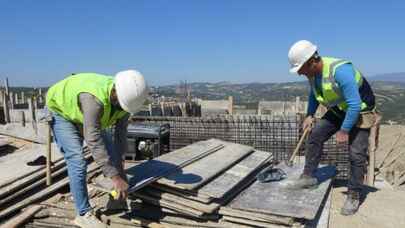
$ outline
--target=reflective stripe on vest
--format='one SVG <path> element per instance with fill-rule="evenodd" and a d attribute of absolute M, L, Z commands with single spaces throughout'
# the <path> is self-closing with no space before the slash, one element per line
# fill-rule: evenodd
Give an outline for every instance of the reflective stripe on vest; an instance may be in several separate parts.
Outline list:
<path fill-rule="evenodd" d="M 348 107 L 347 103 L 345 101 L 341 91 L 335 79 L 335 72 L 338 67 L 344 64 L 351 63 L 351 62 L 344 60 L 327 57 L 322 57 L 323 64 L 322 79 L 322 86 L 321 91 L 317 90 L 315 83 L 314 78 L 310 79 L 310 84 L 316 99 L 319 103 L 329 108 L 336 106 L 342 111 L 346 111 Z M 363 77 L 361 73 L 355 68 L 355 79 L 359 88 L 363 82 Z M 361 106 L 361 110 L 367 109 L 367 104 L 362 101 Z"/>

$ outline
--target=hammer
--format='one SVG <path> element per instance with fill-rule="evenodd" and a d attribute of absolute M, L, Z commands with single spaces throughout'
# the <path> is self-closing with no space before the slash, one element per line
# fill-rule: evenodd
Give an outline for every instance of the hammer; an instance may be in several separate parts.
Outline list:
<path fill-rule="evenodd" d="M 298 153 L 298 152 L 302 145 L 304 141 L 304 140 L 308 134 L 311 130 L 311 127 L 307 127 L 304 131 L 303 134 L 300 139 L 294 151 L 288 161 L 286 161 L 286 165 L 290 167 L 294 166 L 293 165 L 294 160 Z"/>

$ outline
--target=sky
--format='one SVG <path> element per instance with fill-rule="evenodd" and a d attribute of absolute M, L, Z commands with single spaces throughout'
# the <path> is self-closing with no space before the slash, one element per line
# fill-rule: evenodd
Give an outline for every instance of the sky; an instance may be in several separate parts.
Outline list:
<path fill-rule="evenodd" d="M 136 69 L 144 75 L 150 85 L 158 86 L 178 83 L 185 80 L 189 82 L 213 82 L 228 81 L 234 83 L 265 82 L 284 82 L 301 80 L 299 76 L 290 74 L 287 54 L 291 45 L 298 40 L 307 39 L 318 45 L 321 55 L 348 59 L 367 76 L 378 74 L 405 71 L 403 60 L 405 51 L 405 1 L 368 1 L 330 0 L 316 1 L 226 0 L 135 0 L 85 1 L 73 0 L 67 1 L 35 0 L 0 0 L 0 79 L 9 78 L 10 86 L 49 86 L 72 73 L 91 72 L 113 75 L 121 70 Z"/>

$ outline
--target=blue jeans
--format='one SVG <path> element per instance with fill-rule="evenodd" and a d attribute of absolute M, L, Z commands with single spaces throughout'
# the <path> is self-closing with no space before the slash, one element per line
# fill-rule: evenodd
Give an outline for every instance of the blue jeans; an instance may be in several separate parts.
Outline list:
<path fill-rule="evenodd" d="M 77 215 L 83 215 L 91 209 L 88 196 L 86 175 L 87 173 L 87 164 L 83 154 L 83 137 L 78 126 L 57 114 L 53 113 L 53 115 L 51 126 L 55 141 L 57 144 L 66 161 L 70 183 L 70 190 L 73 196 Z M 121 161 L 119 153 L 114 153 L 113 146 L 112 135 L 110 131 L 106 130 L 102 132 L 103 139 L 106 145 L 110 159 L 117 161 Z"/>

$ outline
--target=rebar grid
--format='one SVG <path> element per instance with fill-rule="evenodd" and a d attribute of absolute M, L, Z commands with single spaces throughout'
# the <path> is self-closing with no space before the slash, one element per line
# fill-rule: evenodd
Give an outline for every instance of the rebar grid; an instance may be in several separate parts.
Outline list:
<path fill-rule="evenodd" d="M 252 146 L 259 150 L 272 152 L 273 156 L 276 161 L 283 161 L 288 159 L 295 148 L 302 133 L 301 127 L 303 118 L 299 115 L 291 116 L 226 115 L 220 115 L 216 116 L 194 117 L 170 117 L 162 116 L 158 117 L 144 116 L 138 116 L 131 118 L 134 122 L 157 123 L 161 124 L 166 123 L 170 123 L 170 150 L 174 150 L 199 141 L 211 138 L 216 138 L 227 141 Z M 339 171 L 338 178 L 343 179 L 347 179 L 348 169 L 348 158 L 347 147 L 337 146 L 334 137 L 324 144 L 324 152 L 322 156 L 322 163 L 335 165 Z M 304 146 L 302 146 L 300 154 L 304 155 Z"/>

